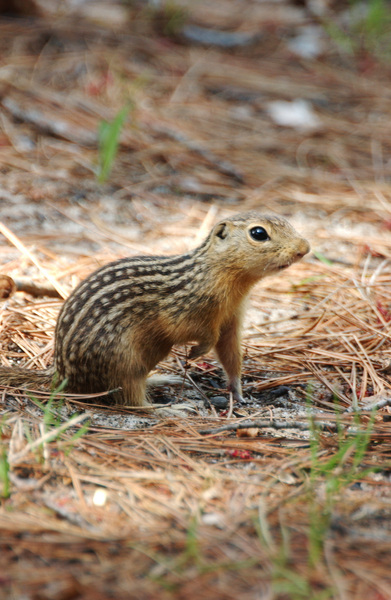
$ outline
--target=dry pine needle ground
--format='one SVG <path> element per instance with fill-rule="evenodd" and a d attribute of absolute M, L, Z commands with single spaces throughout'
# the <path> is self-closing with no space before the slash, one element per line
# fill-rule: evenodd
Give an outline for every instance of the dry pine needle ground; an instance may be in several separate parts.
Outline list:
<path fill-rule="evenodd" d="M 158 419 L 151 413 L 95 406 L 92 399 L 70 398 L 41 411 L 45 396 L 2 391 L 0 454 L 2 501 L 0 508 L 0 597 L 63 600 L 71 598 L 366 598 L 376 600 L 391 598 L 390 464 L 391 334 L 391 228 L 389 65 L 362 48 L 349 57 L 331 42 L 309 8 L 290 3 L 222 2 L 186 4 L 174 14 L 141 7 L 97 4 L 94 17 L 47 13 L 36 22 L 0 19 L 0 140 L 1 272 L 16 282 L 0 306 L 2 365 L 19 363 L 38 370 L 51 362 L 54 325 L 62 301 L 79 280 L 100 265 L 119 256 L 141 253 L 179 253 L 201 241 L 217 218 L 254 207 L 286 215 L 310 241 L 315 254 L 254 290 L 245 324 L 243 383 L 248 404 L 222 412 L 204 407 L 204 399 L 225 393 L 221 372 L 213 355 L 190 366 L 188 385 L 164 391 L 170 399 L 192 404 L 194 411 L 176 418 Z M 102 186 L 96 180 L 98 128 L 102 119 L 111 120 L 127 101 L 131 107 L 110 179 Z M 300 98 L 309 101 L 319 121 L 313 131 L 277 126 L 266 106 L 277 100 L 292 102 Z M 211 40 L 207 46 L 187 41 L 182 22 L 220 31 L 236 30 L 252 37 L 252 45 L 223 49 Z M 315 59 L 294 55 L 288 42 L 307 24 L 318 25 L 324 51 Z M 183 374 L 183 347 L 160 368 Z M 168 28 L 176 14 L 179 31 Z M 311 432 L 310 411 L 317 430 Z"/>

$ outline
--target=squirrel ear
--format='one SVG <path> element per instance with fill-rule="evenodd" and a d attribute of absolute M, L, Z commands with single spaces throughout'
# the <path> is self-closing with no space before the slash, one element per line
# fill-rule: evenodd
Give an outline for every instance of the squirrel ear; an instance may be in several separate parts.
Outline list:
<path fill-rule="evenodd" d="M 227 224 L 223 222 L 224 223 L 220 223 L 216 226 L 216 230 L 215 232 L 216 236 L 222 239 L 224 239 L 227 237 L 228 233 L 228 229 Z"/>

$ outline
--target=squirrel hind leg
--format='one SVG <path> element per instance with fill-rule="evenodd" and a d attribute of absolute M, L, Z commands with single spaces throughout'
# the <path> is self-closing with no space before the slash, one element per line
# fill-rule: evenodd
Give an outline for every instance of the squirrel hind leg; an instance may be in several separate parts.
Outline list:
<path fill-rule="evenodd" d="M 130 380 L 126 380 L 121 386 L 122 390 L 121 396 L 118 403 L 124 406 L 130 406 L 137 407 L 150 406 L 150 403 L 147 398 L 146 393 L 146 377 L 135 377 Z"/>

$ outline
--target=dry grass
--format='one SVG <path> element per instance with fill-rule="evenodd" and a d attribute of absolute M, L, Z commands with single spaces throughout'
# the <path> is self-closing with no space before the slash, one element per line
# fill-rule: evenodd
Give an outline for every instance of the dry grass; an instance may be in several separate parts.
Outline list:
<path fill-rule="evenodd" d="M 179 252 L 199 242 L 219 216 L 259 206 L 286 215 L 310 240 L 316 254 L 256 289 L 252 297 L 245 337 L 244 390 L 250 404 L 234 408 L 233 416 L 203 408 L 203 397 L 220 393 L 212 384 L 223 386 L 220 369 L 212 355 L 191 366 L 191 375 L 200 389 L 169 390 L 173 398 L 193 401 L 196 414 L 163 420 L 127 409 L 94 406 L 93 399 L 68 398 L 45 427 L 38 393 L 31 399 L 19 391 L 1 396 L 0 470 L 10 463 L 9 476 L 3 475 L 3 497 L 0 509 L 0 597 L 38 599 L 99 598 L 335 598 L 390 599 L 390 504 L 391 268 L 391 228 L 389 68 L 374 61 L 365 64 L 337 53 L 329 42 L 318 61 L 294 57 L 285 43 L 309 17 L 288 4 L 244 3 L 224 0 L 211 7 L 196 2 L 187 19 L 224 30 L 240 15 L 241 30 L 264 35 L 256 45 L 228 51 L 186 44 L 163 35 L 165 15 L 152 16 L 140 7 L 129 8 L 130 24 L 121 28 L 80 19 L 53 17 L 35 23 L 0 21 L 0 120 L 2 273 L 52 287 L 63 297 L 93 268 L 122 254 Z M 0 305 L 2 364 L 20 362 L 38 370 L 51 363 L 53 331 L 61 300 L 16 293 Z M 109 183 L 99 186 L 95 177 L 99 120 L 111 119 L 129 99 L 133 105 Z M 322 124 L 318 130 L 306 133 L 273 124 L 265 108 L 270 100 L 310 99 Z M 308 418 L 308 394 L 312 416 L 321 433 L 315 435 Z M 181 367 L 174 358 L 161 366 L 179 372 Z M 68 422 L 74 409 L 80 412 L 79 421 Z M 88 416 L 89 430 L 76 437 Z M 371 424 L 370 409 L 378 408 Z M 101 505 L 97 491 L 105 491 Z"/>

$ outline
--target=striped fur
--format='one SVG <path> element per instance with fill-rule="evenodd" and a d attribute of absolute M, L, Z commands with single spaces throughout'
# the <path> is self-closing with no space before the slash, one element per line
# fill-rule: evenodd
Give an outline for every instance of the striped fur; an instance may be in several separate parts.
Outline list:
<path fill-rule="evenodd" d="M 253 285 L 265 276 L 288 266 L 309 252 L 309 245 L 283 218 L 263 216 L 253 211 L 237 215 L 216 225 L 203 243 L 196 249 L 179 256 L 125 258 L 104 266 L 82 281 L 63 305 L 56 324 L 54 369 L 59 380 L 68 379 L 67 391 L 81 393 L 94 393 L 121 388 L 113 397 L 119 403 L 136 406 L 145 404 L 146 379 L 150 370 L 167 355 L 174 344 L 197 343 L 192 352 L 193 358 L 214 348 L 228 376 L 229 387 L 237 399 L 241 397 L 240 381 L 241 361 L 240 338 L 244 301 Z M 258 242 L 252 239 L 249 232 L 255 226 L 263 226 L 269 236 L 269 240 Z M 0 384 L 5 380 L 4 367 L 0 372 Z"/>

